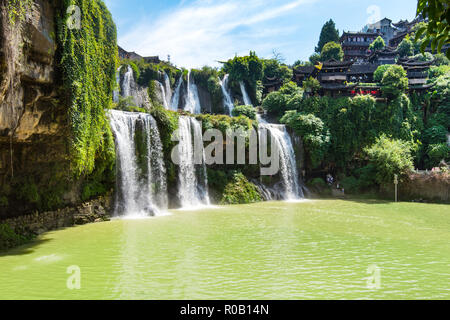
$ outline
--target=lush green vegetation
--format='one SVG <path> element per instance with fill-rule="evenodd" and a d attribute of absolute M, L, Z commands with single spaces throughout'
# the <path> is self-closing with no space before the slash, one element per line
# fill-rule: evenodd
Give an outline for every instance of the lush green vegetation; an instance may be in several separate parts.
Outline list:
<path fill-rule="evenodd" d="M 339 43 L 333 42 L 328 42 L 323 48 L 321 54 L 321 61 L 326 61 L 331 60 L 333 59 L 338 61 L 342 61 L 344 57 L 344 53 L 342 47 Z"/>
<path fill-rule="evenodd" d="M 33 0 L 8 0 L 7 7 L 8 16 L 9 22 L 13 25 L 14 25 L 18 22 L 22 22 L 25 18 L 26 12 L 30 10 L 32 10 L 31 9 L 33 5 Z"/>
<path fill-rule="evenodd" d="M 404 70 L 402 66 L 394 65 L 390 65 L 385 71 L 381 80 L 381 89 L 384 96 L 390 99 L 395 99 L 399 97 L 406 92 L 408 88 L 409 82 L 406 71 Z"/>
<path fill-rule="evenodd" d="M 222 197 L 221 204 L 245 204 L 257 202 L 261 201 L 262 199 L 260 195 L 256 186 L 248 181 L 246 177 L 241 173 L 235 173 L 233 176 L 232 181 L 226 185 Z"/>
<path fill-rule="evenodd" d="M 421 26 L 417 31 L 416 40 L 420 40 L 422 35 L 425 35 L 425 39 L 422 42 L 420 47 L 422 54 L 430 44 L 433 52 L 441 52 L 443 45 L 450 43 L 450 25 L 449 27 L 450 8 L 447 0 L 418 0 L 417 14 L 422 14 L 424 18 L 428 18 L 429 23 L 425 26 Z M 447 51 L 447 56 L 450 60 L 450 51 Z"/>
<path fill-rule="evenodd" d="M 384 39 L 380 36 L 379 36 L 370 44 L 369 48 L 371 51 L 382 50 L 384 49 L 386 45 Z"/>
<path fill-rule="evenodd" d="M 232 113 L 233 117 L 245 116 L 246 117 L 252 120 L 256 120 L 257 113 L 255 108 L 252 106 L 242 105 L 244 106 L 237 106 L 233 109 Z"/>
<path fill-rule="evenodd" d="M 22 245 L 31 241 L 34 237 L 32 236 L 27 236 L 18 234 L 7 224 L 0 224 L 0 251 L 6 250 L 15 247 Z"/>
<path fill-rule="evenodd" d="M 110 163 L 114 163 L 114 153 L 107 151 L 114 148 L 109 125 L 104 111 L 111 103 L 112 92 L 116 85 L 115 79 L 118 51 L 116 41 L 116 28 L 111 16 L 102 0 L 62 0 L 62 13 L 58 21 L 58 42 L 60 50 L 60 59 L 59 63 L 63 76 L 63 84 L 67 94 L 67 103 L 69 107 L 69 117 L 72 131 L 71 152 L 72 171 L 75 177 L 92 173 L 95 167 L 96 159 L 106 154 L 111 157 L 104 160 Z M 65 10 L 72 5 L 77 5 L 83 13 L 81 17 L 81 28 L 70 29 L 66 21 L 69 17 Z"/>

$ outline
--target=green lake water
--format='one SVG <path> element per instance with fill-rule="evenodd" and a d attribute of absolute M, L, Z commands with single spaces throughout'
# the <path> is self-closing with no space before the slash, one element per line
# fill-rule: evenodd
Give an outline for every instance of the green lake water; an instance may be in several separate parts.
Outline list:
<path fill-rule="evenodd" d="M 0 299 L 450 299 L 450 210 L 448 205 L 438 205 L 401 203 L 397 204 L 371 201 L 331 201 L 323 200 L 294 203 L 273 202 L 239 206 L 221 207 L 196 211 L 175 211 L 169 216 L 140 220 L 120 220 L 65 229 L 45 234 L 31 244 L 0 255 Z M 76 265 L 80 271 L 81 290 L 70 290 L 67 286 L 67 268 Z M 368 286 L 368 277 L 376 280 L 369 282 L 379 284 L 379 289 Z"/>

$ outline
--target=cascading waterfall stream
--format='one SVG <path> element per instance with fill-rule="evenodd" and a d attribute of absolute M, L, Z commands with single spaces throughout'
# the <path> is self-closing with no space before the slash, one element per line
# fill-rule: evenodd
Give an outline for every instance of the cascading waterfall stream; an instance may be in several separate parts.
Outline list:
<path fill-rule="evenodd" d="M 160 89 L 162 97 L 163 105 L 165 109 L 168 109 L 169 107 L 167 98 L 166 93 L 164 86 L 161 82 L 158 81 L 158 82 Z"/>
<path fill-rule="evenodd" d="M 124 78 L 122 84 L 122 96 L 126 98 L 127 97 L 131 96 L 131 85 L 134 81 L 134 78 L 133 71 L 132 67 L 128 65 L 128 67 L 127 71 L 124 75 Z"/>
<path fill-rule="evenodd" d="M 200 123 L 195 119 L 190 117 L 182 116 L 179 119 L 179 186 L 178 197 L 183 208 L 191 208 L 210 204 L 208 189 L 208 185 L 204 151 L 203 147 L 202 132 Z"/>
<path fill-rule="evenodd" d="M 224 98 L 224 106 L 229 112 L 230 117 L 234 108 L 234 104 L 231 97 L 230 91 L 228 86 L 229 80 L 229 76 L 227 73 L 221 81 L 219 78 L 222 91 Z"/>
<path fill-rule="evenodd" d="M 183 76 L 180 76 L 180 77 L 177 82 L 176 87 L 174 94 L 172 98 L 171 105 L 171 110 L 176 111 L 178 110 L 180 98 L 180 94 L 183 82 Z"/>
<path fill-rule="evenodd" d="M 200 114 L 201 112 L 201 106 L 197 86 L 194 81 L 191 80 L 191 71 L 189 71 L 187 78 L 188 83 L 187 84 L 187 96 L 185 110 L 193 114 Z"/>
<path fill-rule="evenodd" d="M 168 204 L 166 173 L 163 157 L 163 149 L 157 125 L 153 117 L 149 114 L 124 112 L 111 109 L 109 113 L 111 127 L 115 137 L 117 160 L 117 180 L 116 215 L 124 216 L 128 218 L 143 217 L 162 214 L 167 210 Z"/>
<path fill-rule="evenodd" d="M 165 94 L 166 100 L 168 107 L 170 107 L 170 103 L 172 99 L 172 92 L 171 88 L 170 79 L 166 72 L 164 74 L 164 82 Z"/>
<path fill-rule="evenodd" d="M 239 82 L 241 90 L 243 96 L 244 104 L 247 105 L 251 106 L 252 104 L 251 100 L 247 92 L 245 87 L 245 83 L 242 81 Z"/>
<path fill-rule="evenodd" d="M 282 196 L 284 200 L 297 200 L 303 197 L 303 193 L 299 185 L 298 178 L 298 174 L 295 154 L 291 138 L 284 125 L 270 124 L 263 120 L 262 120 L 259 125 L 260 130 L 267 130 L 273 138 L 274 143 L 277 145 L 280 157 L 280 174 L 282 181 L 283 192 Z"/>

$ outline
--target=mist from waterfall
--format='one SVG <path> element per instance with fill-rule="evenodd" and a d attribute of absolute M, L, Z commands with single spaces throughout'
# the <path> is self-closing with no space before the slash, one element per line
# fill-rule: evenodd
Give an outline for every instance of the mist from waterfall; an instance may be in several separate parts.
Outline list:
<path fill-rule="evenodd" d="M 181 75 L 177 82 L 174 94 L 172 97 L 170 109 L 174 111 L 177 111 L 179 106 L 180 96 L 182 86 L 184 81 L 183 80 L 183 76 Z"/>
<path fill-rule="evenodd" d="M 273 142 L 277 145 L 280 157 L 280 172 L 282 189 L 281 197 L 285 200 L 297 200 L 303 197 L 303 192 L 299 185 L 296 159 L 291 137 L 290 136 L 284 125 L 271 124 L 264 121 L 259 124 L 259 130 L 267 130 L 273 138 Z"/>
<path fill-rule="evenodd" d="M 223 100 L 224 108 L 229 111 L 229 115 L 232 116 L 232 112 L 234 108 L 234 105 L 229 88 L 229 74 L 226 74 L 222 80 L 219 79 L 224 99 Z"/>
<path fill-rule="evenodd" d="M 187 78 L 187 92 L 186 105 L 184 109 L 184 110 L 189 112 L 193 114 L 200 114 L 201 112 L 201 106 L 197 86 L 194 81 L 191 80 L 191 71 L 189 71 Z"/>
<path fill-rule="evenodd" d="M 163 148 L 156 122 L 152 116 L 148 114 L 127 112 L 112 110 L 109 113 L 111 127 L 115 137 L 116 149 L 116 162 L 117 180 L 115 214 L 127 218 L 138 218 L 164 214 L 168 207 L 168 200 L 166 176 L 166 171 L 163 156 Z"/>
<path fill-rule="evenodd" d="M 244 102 L 244 105 L 247 105 L 251 106 L 252 104 L 251 100 L 247 92 L 245 87 L 245 83 L 242 81 L 239 82 Z"/>
<path fill-rule="evenodd" d="M 193 208 L 210 204 L 208 189 L 208 184 L 204 150 L 203 146 L 202 131 L 200 123 L 196 119 L 182 115 L 179 119 L 179 142 L 178 149 L 179 155 L 178 196 L 182 208 Z"/>

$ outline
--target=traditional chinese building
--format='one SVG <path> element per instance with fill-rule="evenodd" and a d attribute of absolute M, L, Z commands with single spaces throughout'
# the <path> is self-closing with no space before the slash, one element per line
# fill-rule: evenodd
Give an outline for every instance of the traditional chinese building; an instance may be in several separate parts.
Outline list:
<path fill-rule="evenodd" d="M 368 56 L 367 61 L 370 63 L 380 65 L 391 64 L 395 64 L 398 56 L 398 54 L 397 50 L 389 47 L 387 47 L 382 50 L 378 50 L 374 52 L 373 52 Z"/>
<path fill-rule="evenodd" d="M 344 32 L 340 40 L 341 45 L 344 52 L 344 61 L 352 61 L 357 63 L 361 63 L 365 62 L 370 54 L 369 48 L 371 44 L 377 37 L 381 35 L 380 33 L 353 32 L 352 32 Z"/>
<path fill-rule="evenodd" d="M 431 65 L 432 65 L 432 61 L 425 61 L 427 62 L 412 60 L 404 59 L 400 59 L 397 63 L 404 68 L 407 73 L 407 76 L 409 80 L 409 85 L 412 87 L 424 86 L 427 82 L 428 76 L 428 71 Z"/>
<path fill-rule="evenodd" d="M 264 88 L 264 93 L 267 94 L 279 90 L 283 84 L 282 80 L 276 77 L 271 78 L 267 77 L 266 76 L 263 82 Z"/>
<path fill-rule="evenodd" d="M 375 97 L 381 97 L 381 89 L 379 85 L 374 83 L 373 76 L 380 64 L 376 63 L 371 63 L 357 64 L 352 61 L 342 61 L 330 60 L 317 67 L 307 66 L 303 67 L 299 67 L 294 70 L 294 79 L 300 87 L 305 80 L 311 77 L 316 78 L 320 83 L 321 87 L 320 94 L 331 96 L 352 96 L 360 94 L 369 94 Z M 409 81 L 410 92 L 423 92 L 432 86 L 427 85 L 428 75 L 428 70 L 433 62 L 424 62 L 401 59 L 398 63 L 406 70 Z"/>

